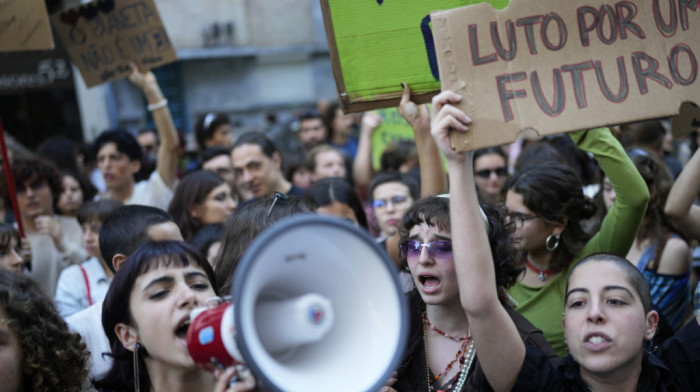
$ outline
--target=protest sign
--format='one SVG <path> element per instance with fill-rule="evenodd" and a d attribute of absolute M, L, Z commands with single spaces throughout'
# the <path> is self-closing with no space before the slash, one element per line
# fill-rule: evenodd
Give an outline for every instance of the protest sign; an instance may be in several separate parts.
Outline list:
<path fill-rule="evenodd" d="M 532 0 L 513 0 L 506 9 L 498 11 L 485 4 L 431 13 L 442 88 L 455 91 L 465 97 L 459 106 L 473 119 L 468 134 L 452 136 L 453 146 L 459 150 L 470 150 L 514 141 L 521 130 L 533 129 L 540 135 L 591 128 L 673 115 L 678 113 L 682 102 L 700 102 L 700 86 L 697 55 L 700 51 L 700 8 L 697 0 L 625 0 L 621 1 L 587 0 L 572 2 L 544 2 Z"/>
<path fill-rule="evenodd" d="M 407 83 L 412 89 L 412 100 L 419 103 L 429 102 L 432 96 L 440 90 L 439 78 L 433 43 L 430 18 L 430 11 L 449 9 L 480 2 L 485 0 L 368 0 L 364 1 L 348 0 L 321 0 L 332 65 L 341 107 L 345 113 L 398 106 L 402 93 L 401 83 Z M 508 0 L 488 0 L 496 7 L 501 8 L 508 4 Z"/>
<path fill-rule="evenodd" d="M 412 128 L 404 119 L 399 112 L 397 108 L 376 109 L 375 113 L 381 117 L 382 121 L 380 125 L 374 131 L 371 138 L 372 154 L 372 163 L 374 170 L 380 170 L 380 159 L 387 146 L 393 142 L 397 142 L 401 140 L 408 140 L 412 141 L 414 137 Z"/>
<path fill-rule="evenodd" d="M 51 19 L 59 36 L 66 47 L 73 62 L 79 70 L 87 86 L 90 87 L 127 76 L 131 71 L 129 65 L 132 61 L 142 68 L 154 68 L 177 60 L 177 57 L 166 32 L 153 0 L 101 0 L 77 7 L 65 12 L 52 15 Z"/>
<path fill-rule="evenodd" d="M 54 43 L 46 7 L 44 0 L 0 0 L 0 52 L 7 51 L 23 51 L 53 49 Z"/>

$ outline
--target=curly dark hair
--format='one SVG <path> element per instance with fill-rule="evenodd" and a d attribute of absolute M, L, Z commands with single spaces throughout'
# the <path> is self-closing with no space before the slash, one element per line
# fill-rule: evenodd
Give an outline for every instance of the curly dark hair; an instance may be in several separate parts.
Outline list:
<path fill-rule="evenodd" d="M 88 374 L 87 365 L 89 353 L 78 334 L 70 332 L 67 325 L 58 313 L 51 299 L 45 296 L 37 284 L 26 276 L 5 270 L 0 270 L 0 308 L 4 309 L 9 321 L 8 325 L 19 335 L 24 358 L 22 363 L 25 391 L 80 391 Z"/>
<path fill-rule="evenodd" d="M 57 168 L 50 162 L 34 158 L 15 158 L 12 163 L 12 176 L 14 180 L 17 192 L 21 192 L 27 182 L 45 180 L 49 186 L 52 193 L 54 204 L 62 191 L 62 178 Z M 0 195 L 9 207 L 10 201 L 9 189 L 6 176 L 3 170 L 0 176 Z"/>
<path fill-rule="evenodd" d="M 567 165 L 553 162 L 525 166 L 506 181 L 506 189 L 522 195 L 525 206 L 538 215 L 546 222 L 561 224 L 566 219 L 566 225 L 560 237 L 560 244 L 554 252 L 554 257 L 550 269 L 555 273 L 565 269 L 571 261 L 573 256 L 577 254 L 591 237 L 590 233 L 586 232 L 583 225 L 584 221 L 594 216 L 598 207 L 593 200 L 583 194 L 581 181 L 575 172 Z"/>
<path fill-rule="evenodd" d="M 506 222 L 504 212 L 494 204 L 481 203 L 481 207 L 486 215 L 488 222 L 488 236 L 494 262 L 497 288 L 503 287 L 507 289 L 515 283 L 519 275 L 523 272 L 523 268 L 517 260 L 516 255 L 516 250 L 513 246 L 511 235 L 511 224 Z M 449 198 L 436 196 L 424 198 L 416 202 L 404 213 L 402 221 L 398 227 L 400 239 L 398 243 L 402 243 L 408 239 L 410 231 L 413 227 L 425 222 L 428 226 L 437 226 L 441 231 L 451 232 L 450 219 L 450 207 Z M 408 272 L 407 262 L 405 257 L 402 261 L 402 268 Z"/>

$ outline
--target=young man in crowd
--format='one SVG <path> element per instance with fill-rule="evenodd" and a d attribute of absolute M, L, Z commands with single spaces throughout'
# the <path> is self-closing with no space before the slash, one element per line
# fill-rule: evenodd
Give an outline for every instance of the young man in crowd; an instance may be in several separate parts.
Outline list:
<path fill-rule="evenodd" d="M 107 191 L 102 197 L 113 198 L 127 204 L 141 204 L 166 209 L 173 195 L 173 190 L 176 183 L 179 154 L 179 141 L 166 100 L 161 91 L 154 74 L 150 71 L 142 72 L 132 64 L 132 72 L 129 79 L 143 91 L 149 104 L 147 107 L 152 113 L 160 141 L 157 158 L 156 168 L 147 180 L 136 182 L 134 176 L 142 166 L 142 150 L 136 139 L 125 130 L 114 130 L 102 132 L 95 142 L 95 148 L 97 152 L 97 165 L 105 180 Z"/>

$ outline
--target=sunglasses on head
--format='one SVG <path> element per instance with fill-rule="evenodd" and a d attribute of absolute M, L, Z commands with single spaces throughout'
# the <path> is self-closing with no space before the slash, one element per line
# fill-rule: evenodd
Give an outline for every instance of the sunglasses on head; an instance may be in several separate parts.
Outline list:
<path fill-rule="evenodd" d="M 408 240 L 400 243 L 400 253 L 401 257 L 405 257 L 408 259 L 415 259 L 419 258 L 423 247 L 426 247 L 430 256 L 434 258 L 439 258 L 443 259 L 452 257 L 452 248 L 451 241 L 433 241 L 425 244 L 415 240 Z"/>
<path fill-rule="evenodd" d="M 485 179 L 486 179 L 490 178 L 493 173 L 495 173 L 497 177 L 504 177 L 507 175 L 507 171 L 505 167 L 498 167 L 500 168 L 490 169 L 484 169 L 480 170 L 475 173 L 478 177 Z"/>
<path fill-rule="evenodd" d="M 373 202 L 373 207 L 376 208 L 385 208 L 390 201 L 393 205 L 397 205 L 403 203 L 407 200 L 407 196 L 403 195 L 397 195 L 399 196 L 394 196 L 387 200 L 388 199 L 375 199 Z"/>

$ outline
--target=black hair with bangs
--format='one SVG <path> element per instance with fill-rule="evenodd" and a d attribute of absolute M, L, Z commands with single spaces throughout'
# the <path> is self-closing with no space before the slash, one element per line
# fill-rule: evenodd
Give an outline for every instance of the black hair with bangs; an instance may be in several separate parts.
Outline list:
<path fill-rule="evenodd" d="M 131 314 L 129 300 L 136 278 L 150 271 L 161 268 L 195 266 L 203 269 L 214 291 L 218 294 L 214 272 L 211 266 L 203 255 L 189 244 L 179 241 L 150 241 L 141 245 L 127 259 L 114 277 L 104 301 L 102 312 L 102 324 L 109 341 L 112 353 L 108 354 L 114 361 L 111 369 L 102 379 L 94 381 L 96 388 L 101 391 L 114 391 L 133 390 L 134 385 L 133 370 L 133 352 L 126 349 L 116 335 L 115 326 L 120 323 L 131 325 L 135 324 Z M 141 390 L 150 390 L 150 380 L 143 357 L 147 355 L 146 349 L 141 349 L 139 353 L 139 382 Z"/>

